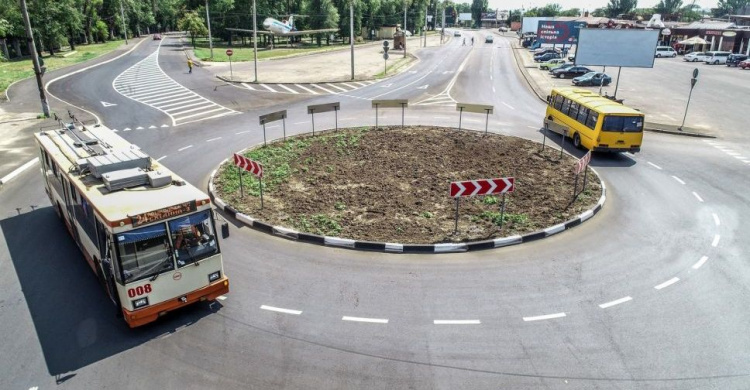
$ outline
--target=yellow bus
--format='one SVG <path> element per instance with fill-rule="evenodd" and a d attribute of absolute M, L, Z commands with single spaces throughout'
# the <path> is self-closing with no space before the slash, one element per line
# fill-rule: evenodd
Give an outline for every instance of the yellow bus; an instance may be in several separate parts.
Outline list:
<path fill-rule="evenodd" d="M 168 312 L 199 301 L 211 301 L 229 292 L 228 279 L 225 275 L 209 197 L 145 154 L 136 146 L 131 144 L 104 126 L 85 126 L 76 120 L 69 124 L 60 123 L 60 127 L 34 134 L 39 148 L 41 170 L 49 199 L 108 294 L 131 328 L 154 321 Z"/>
<path fill-rule="evenodd" d="M 587 90 L 575 88 L 555 88 L 548 97 L 548 104 L 544 121 L 544 125 L 552 131 L 572 139 L 575 147 L 588 149 L 597 152 L 639 152 L 642 144 L 644 120 L 644 116 L 641 112 Z"/>

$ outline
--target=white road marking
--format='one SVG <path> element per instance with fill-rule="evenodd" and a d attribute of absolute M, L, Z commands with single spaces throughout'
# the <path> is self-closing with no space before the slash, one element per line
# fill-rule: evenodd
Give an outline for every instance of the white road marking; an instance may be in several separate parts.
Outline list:
<path fill-rule="evenodd" d="M 299 92 L 292 89 L 282 84 L 278 84 L 276 85 L 284 89 L 285 89 L 291 93 L 295 94 L 299 94 Z"/>
<path fill-rule="evenodd" d="M 328 93 L 333 94 L 337 94 L 336 92 L 329 90 L 316 84 L 309 84 L 312 86 L 320 89 Z"/>
<path fill-rule="evenodd" d="M 246 83 L 242 83 L 242 85 L 246 87 L 246 88 L 250 90 L 255 91 L 255 88 L 254 88 L 250 85 Z"/>
<path fill-rule="evenodd" d="M 386 324 L 388 323 L 388 319 L 367 318 L 343 316 L 342 319 L 344 321 L 360 322 L 373 323 L 379 323 Z"/>
<path fill-rule="evenodd" d="M 665 114 L 660 114 L 664 117 L 673 121 L 675 120 L 674 118 Z"/>
<path fill-rule="evenodd" d="M 719 243 L 720 239 L 720 235 L 716 234 L 714 238 L 711 245 L 713 246 L 711 247 L 717 247 Z"/>
<path fill-rule="evenodd" d="M 153 125 L 152 125 L 147 128 L 151 129 L 156 129 L 157 127 Z"/>
<path fill-rule="evenodd" d="M 265 84 L 258 84 L 261 86 L 267 89 L 268 91 L 273 92 L 277 92 L 277 91 Z"/>
<path fill-rule="evenodd" d="M 673 178 L 679 183 L 683 185 L 687 184 L 682 180 L 676 176 L 673 175 L 672 178 Z"/>
<path fill-rule="evenodd" d="M 540 127 L 532 126 L 526 126 L 531 129 L 538 130 L 539 128 Z"/>
<path fill-rule="evenodd" d="M 207 139 L 206 142 L 210 142 L 215 141 L 223 138 L 221 137 L 217 137 L 215 138 Z"/>
<path fill-rule="evenodd" d="M 680 279 L 676 277 L 673 277 L 673 278 L 669 280 L 654 287 L 655 289 L 660 290 L 669 286 L 679 281 Z"/>
<path fill-rule="evenodd" d="M 512 106 L 504 102 L 501 103 L 510 109 L 513 110 L 514 110 L 516 109 Z"/>
<path fill-rule="evenodd" d="M 180 152 L 190 148 L 194 146 L 192 145 L 191 145 L 178 149 L 178 152 Z"/>
<path fill-rule="evenodd" d="M 544 315 L 528 317 L 523 317 L 523 320 L 527 322 L 531 321 L 535 321 L 551 319 L 560 318 L 564 317 L 567 315 L 564 313 L 558 313 L 554 314 Z"/>
<path fill-rule="evenodd" d="M 234 133 L 237 135 L 243 134 L 251 132 L 251 130 L 247 130 L 249 131 L 245 131 Z"/>
<path fill-rule="evenodd" d="M 313 94 L 317 95 L 318 93 L 299 84 L 294 84 L 295 86 L 308 92 Z"/>
<path fill-rule="evenodd" d="M 226 296 L 222 295 L 220 296 L 219 296 L 216 298 L 222 301 L 226 300 L 227 298 Z"/>
<path fill-rule="evenodd" d="M 130 128 L 127 128 L 123 129 L 123 131 L 131 131 L 131 129 Z"/>
<path fill-rule="evenodd" d="M 346 83 L 342 82 L 341 84 L 350 88 L 353 90 L 357 89 L 359 87 L 349 84 L 350 83 Z"/>
<path fill-rule="evenodd" d="M 662 168 L 655 164 L 651 162 L 646 162 L 650 165 L 659 170 L 662 170 Z"/>
<path fill-rule="evenodd" d="M 599 307 L 603 309 L 607 308 L 623 303 L 627 302 L 632 300 L 632 297 L 628 296 L 622 298 L 599 305 Z"/>
<path fill-rule="evenodd" d="M 300 315 L 303 311 L 287 309 L 270 306 L 263 305 L 259 308 L 265 310 L 282 313 L 296 315 Z"/>
<path fill-rule="evenodd" d="M 696 192 L 692 192 L 693 194 L 699 202 L 704 202 L 704 201 Z"/>
<path fill-rule="evenodd" d="M 708 260 L 708 257 L 706 256 L 702 256 L 700 260 L 693 265 L 692 268 L 697 270 L 698 269 Z"/>
<path fill-rule="evenodd" d="M 103 106 L 106 107 L 117 106 L 117 104 L 110 103 L 102 101 L 100 101 Z"/>
<path fill-rule="evenodd" d="M 496 89 L 493 85 L 492 89 L 493 93 L 496 93 Z"/>
<path fill-rule="evenodd" d="M 39 158 L 37 157 L 27 162 L 0 179 L 0 185 L 3 185 L 17 176 L 30 167 L 38 162 Z"/>
<path fill-rule="evenodd" d="M 166 158 L 168 156 L 166 155 L 162 156 L 160 158 L 156 159 L 157 162 L 162 160 Z"/>
<path fill-rule="evenodd" d="M 293 124 L 293 125 L 306 124 L 309 122 L 296 122 L 294 123 Z"/>
<path fill-rule="evenodd" d="M 720 225 L 720 221 L 718 215 L 715 213 L 712 214 L 716 227 Z"/>
<path fill-rule="evenodd" d="M 360 82 L 354 82 L 352 83 L 357 84 L 363 87 L 367 86 L 369 84 L 367 84 Z"/>
<path fill-rule="evenodd" d="M 434 324 L 437 325 L 476 325 L 481 324 L 481 320 L 434 320 Z"/>
<path fill-rule="evenodd" d="M 739 156 L 742 154 L 732 151 L 729 151 L 725 152 L 725 153 L 731 156 Z"/>
<path fill-rule="evenodd" d="M 135 130 L 141 130 L 145 129 L 141 126 L 139 126 L 135 128 L 137 129 Z"/>

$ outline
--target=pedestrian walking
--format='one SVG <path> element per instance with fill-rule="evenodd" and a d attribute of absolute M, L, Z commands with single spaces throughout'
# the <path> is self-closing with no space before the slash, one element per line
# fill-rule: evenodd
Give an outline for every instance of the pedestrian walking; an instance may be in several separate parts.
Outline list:
<path fill-rule="evenodd" d="M 466 42 L 466 40 L 467 39 L 463 38 L 462 46 L 465 46 Z"/>
<path fill-rule="evenodd" d="M 189 73 L 192 73 L 193 63 L 193 62 L 189 57 L 187 61 L 187 62 L 189 70 Z"/>
<path fill-rule="evenodd" d="M 474 37 L 472 37 L 471 40 L 471 44 L 473 47 L 474 43 Z"/>

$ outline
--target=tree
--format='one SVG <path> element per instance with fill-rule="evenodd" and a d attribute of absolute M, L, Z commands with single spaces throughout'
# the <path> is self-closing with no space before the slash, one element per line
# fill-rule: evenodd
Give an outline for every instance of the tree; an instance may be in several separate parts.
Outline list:
<path fill-rule="evenodd" d="M 696 5 L 695 0 L 690 4 L 685 6 L 680 10 L 681 16 L 681 21 L 690 22 L 700 20 L 702 16 L 701 8 L 697 3 Z"/>
<path fill-rule="evenodd" d="M 562 11 L 557 15 L 559 16 L 572 17 L 577 17 L 581 15 L 582 13 L 580 9 L 578 8 L 574 8 Z"/>
<path fill-rule="evenodd" d="M 488 0 L 473 0 L 471 6 L 471 10 L 472 18 L 475 26 L 481 26 L 481 14 L 487 10 L 488 4 Z"/>
<path fill-rule="evenodd" d="M 719 0 L 717 4 L 717 8 L 712 9 L 712 14 L 713 13 L 715 17 L 719 17 L 737 13 L 750 4 L 750 0 Z"/>
<path fill-rule="evenodd" d="M 190 32 L 193 47 L 195 50 L 195 36 L 204 36 L 208 34 L 208 31 L 204 23 L 202 18 L 194 11 L 188 11 L 178 22 L 178 29 Z"/>
<path fill-rule="evenodd" d="M 331 0 L 309 0 L 307 7 L 305 12 L 310 16 L 309 21 L 311 29 L 318 29 L 337 28 L 339 21 L 339 15 L 338 11 Z M 319 47 L 321 44 L 321 35 L 317 34 L 315 38 Z"/>
<path fill-rule="evenodd" d="M 609 0 L 608 4 L 605 8 L 605 12 L 609 18 L 616 18 L 622 14 L 631 14 L 637 7 L 637 0 Z"/>
<path fill-rule="evenodd" d="M 661 14 L 663 20 L 668 20 L 678 18 L 679 11 L 683 4 L 682 0 L 660 0 L 654 8 L 655 13 Z"/>

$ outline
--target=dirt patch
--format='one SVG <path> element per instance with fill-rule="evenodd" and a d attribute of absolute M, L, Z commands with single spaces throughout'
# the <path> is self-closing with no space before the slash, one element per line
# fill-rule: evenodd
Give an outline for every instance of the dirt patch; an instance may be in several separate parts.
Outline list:
<path fill-rule="evenodd" d="M 240 197 L 238 171 L 231 163 L 222 166 L 214 181 L 218 196 L 241 212 L 271 224 L 317 234 L 380 242 L 431 243 L 476 241 L 532 232 L 563 222 L 593 207 L 601 195 L 601 186 L 596 176 L 590 171 L 586 188 L 573 203 L 575 175 L 572 169 L 575 159 L 566 155 L 560 161 L 558 152 L 548 147 L 542 154 L 540 144 L 514 137 L 433 127 L 417 127 L 404 128 L 356 128 L 296 137 L 248 151 L 245 155 L 264 164 L 263 194 L 264 208 L 260 208 L 258 179 L 247 173 L 243 175 L 244 198 Z M 500 229 L 501 196 L 462 198 L 460 203 L 458 229 L 454 235 L 455 201 L 449 195 L 449 182 L 454 181 L 515 176 L 516 192 L 506 196 L 505 211 Z M 584 179 L 582 174 L 578 186 L 579 192 Z"/>

